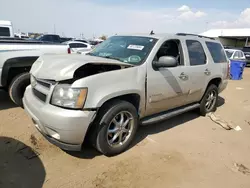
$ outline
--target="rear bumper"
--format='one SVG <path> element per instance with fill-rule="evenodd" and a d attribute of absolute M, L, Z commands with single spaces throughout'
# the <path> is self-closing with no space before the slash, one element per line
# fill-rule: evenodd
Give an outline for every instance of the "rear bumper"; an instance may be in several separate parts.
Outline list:
<path fill-rule="evenodd" d="M 69 110 L 54 106 L 50 104 L 41 102 L 39 99 L 34 96 L 30 85 L 26 89 L 23 100 L 24 108 L 28 114 L 33 120 L 36 127 L 48 141 L 57 146 L 61 148 L 66 150 L 77 151 L 81 150 L 81 147 L 87 132 L 89 126 L 95 117 L 96 111 Z"/>

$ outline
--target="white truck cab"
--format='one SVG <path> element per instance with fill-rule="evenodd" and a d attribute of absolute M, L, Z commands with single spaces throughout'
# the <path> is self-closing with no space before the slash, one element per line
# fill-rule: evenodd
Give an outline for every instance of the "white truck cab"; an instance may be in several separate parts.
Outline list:
<path fill-rule="evenodd" d="M 0 20 L 0 37 L 14 37 L 13 27 L 11 21 L 8 21 Z"/>

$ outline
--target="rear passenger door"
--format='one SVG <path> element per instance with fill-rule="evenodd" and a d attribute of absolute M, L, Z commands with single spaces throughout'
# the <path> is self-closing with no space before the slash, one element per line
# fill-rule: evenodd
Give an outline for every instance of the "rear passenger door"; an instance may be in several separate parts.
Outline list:
<path fill-rule="evenodd" d="M 191 72 L 190 77 L 190 82 L 191 82 L 188 95 L 187 98 L 187 103 L 191 103 L 200 101 L 206 88 L 206 83 L 209 78 L 210 78 L 211 74 L 211 70 L 208 63 L 206 54 L 204 48 L 204 44 L 203 44 L 197 40 L 186 40 L 186 46 L 187 56 L 187 61 L 189 61 L 189 66 L 187 66 L 188 72 Z"/>

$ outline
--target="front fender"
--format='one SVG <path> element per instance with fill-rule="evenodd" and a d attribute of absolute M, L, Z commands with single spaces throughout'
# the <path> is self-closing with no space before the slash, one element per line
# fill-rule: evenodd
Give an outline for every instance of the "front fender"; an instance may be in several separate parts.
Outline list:
<path fill-rule="evenodd" d="M 84 78 L 78 80 L 73 83 L 72 88 L 79 88 L 88 87 L 88 95 L 85 104 L 84 108 L 98 108 L 102 106 L 105 102 L 113 98 L 124 95 L 129 94 L 138 94 L 141 98 L 141 104 L 143 104 L 145 100 L 145 84 L 146 66 L 139 66 L 135 67 L 132 67 L 124 69 L 107 72 L 102 73 Z"/>

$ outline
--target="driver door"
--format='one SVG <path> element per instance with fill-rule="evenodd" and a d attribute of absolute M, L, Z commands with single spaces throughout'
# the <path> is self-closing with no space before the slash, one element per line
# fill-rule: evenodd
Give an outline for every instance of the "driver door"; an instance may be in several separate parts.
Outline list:
<path fill-rule="evenodd" d="M 168 40 L 163 43 L 156 54 L 154 61 L 158 61 L 159 57 L 164 56 L 171 56 L 177 58 L 178 62 L 178 66 L 174 67 L 167 67 L 156 69 L 152 68 L 152 64 L 148 63 L 147 72 L 148 72 L 147 77 L 147 99 L 146 116 L 176 108 L 187 104 L 187 98 L 189 90 L 191 86 L 190 76 L 191 72 L 190 69 L 186 69 L 183 55 L 182 46 L 182 42 L 179 40 Z"/>

